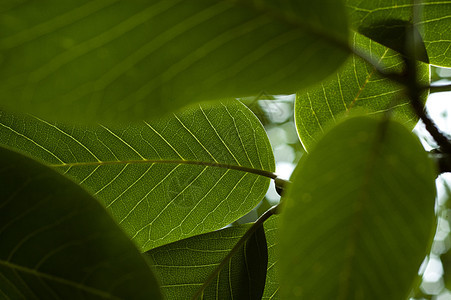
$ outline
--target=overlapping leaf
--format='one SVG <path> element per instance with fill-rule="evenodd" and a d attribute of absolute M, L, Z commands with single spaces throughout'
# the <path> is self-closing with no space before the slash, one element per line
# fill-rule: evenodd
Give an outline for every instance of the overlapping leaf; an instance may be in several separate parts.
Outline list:
<path fill-rule="evenodd" d="M 56 172 L 32 160 L 5 148 L 0 148 L 0 298 L 5 299 L 162 299 L 157 282 L 148 265 L 139 252 L 100 204 L 79 186 Z"/>
<path fill-rule="evenodd" d="M 339 71 L 328 79 L 312 88 L 297 94 L 295 106 L 295 118 L 297 130 L 302 143 L 308 152 L 325 130 L 351 111 L 358 111 L 370 114 L 380 114 L 390 111 L 394 118 L 413 128 L 418 118 L 409 106 L 409 100 L 404 93 L 401 85 L 379 75 L 375 69 L 356 56 L 351 56 Z M 353 37 L 353 46 L 361 51 L 366 52 L 388 72 L 393 71 L 400 71 L 403 66 L 403 61 L 400 56 L 393 51 L 357 33 Z M 425 83 L 429 83 L 429 67 L 425 64 L 419 64 L 419 72 L 420 80 Z M 424 102 L 427 95 L 425 94 L 423 98 Z"/>
<path fill-rule="evenodd" d="M 451 288 L 451 252 L 448 248 L 447 251 L 443 253 L 439 253 L 441 262 L 443 267 L 443 281 L 446 288 L 449 289 Z M 445 182 L 446 198 L 445 205 L 439 213 L 442 217 L 441 221 L 445 223 L 449 224 L 450 220 L 449 210 L 451 205 L 451 196 L 450 191 L 451 193 L 450 187 Z M 440 220 L 439 223 L 439 230 L 443 232 L 443 229 L 446 225 L 440 228 Z"/>
<path fill-rule="evenodd" d="M 347 28 L 344 3 L 335 0 L 301 1 L 267 0 L 263 1 L 207 0 L 184 0 L 122 1 L 115 0 L 25 1 L 7 0 L 0 8 L 0 104 L 8 108 L 30 112 L 35 115 L 48 118 L 110 122 L 147 119 L 178 108 L 190 102 L 252 95 L 264 91 L 275 94 L 292 93 L 301 87 L 318 81 L 334 71 L 347 58 Z"/>
<path fill-rule="evenodd" d="M 406 299 L 417 275 L 418 269 L 428 251 L 435 227 L 434 207 L 435 189 L 435 176 L 432 164 L 417 138 L 400 124 L 393 121 L 372 119 L 367 117 L 359 117 L 344 122 L 338 125 L 321 139 L 311 152 L 297 167 L 291 179 L 293 183 L 286 193 L 284 209 L 281 216 L 280 269 L 281 293 L 285 299 Z"/>
<path fill-rule="evenodd" d="M 150 250 L 146 254 L 150 256 L 155 263 L 155 269 L 161 280 L 162 289 L 167 299 L 191 299 L 196 292 L 249 228 L 252 224 L 240 225 L 182 240 Z M 202 299 L 261 299 L 265 285 L 266 271 L 268 256 L 264 230 L 260 227 L 249 239 L 233 257 L 204 291 Z"/>
<path fill-rule="evenodd" d="M 447 0 L 423 0 L 418 2 L 419 7 L 420 19 L 416 24 L 419 28 L 429 57 L 429 62 L 436 65 L 447 67 L 451 67 L 451 47 L 450 49 L 451 37 L 450 25 L 451 17 L 451 1 Z M 412 12 L 415 1 L 407 0 L 384 1 L 360 0 L 346 0 L 352 26 L 357 30 L 364 32 L 370 30 L 374 32 L 384 30 L 396 30 L 392 25 L 397 21 L 412 22 Z"/>
<path fill-rule="evenodd" d="M 221 228 L 250 211 L 263 197 L 268 187 L 269 179 L 262 176 L 225 167 L 212 167 L 204 163 L 219 163 L 270 171 L 274 171 L 274 160 L 270 144 L 262 126 L 252 112 L 238 101 L 212 106 L 198 106 L 168 118 L 149 123 L 119 128 L 95 127 L 77 127 L 54 124 L 35 118 L 10 115 L 4 112 L 0 114 L 0 139 L 1 143 L 25 152 L 60 170 L 83 186 L 104 203 L 121 226 L 143 251 L 177 240 Z"/>
<path fill-rule="evenodd" d="M 279 272 L 278 268 L 279 252 L 279 215 L 275 215 L 265 221 L 264 226 L 265 232 L 268 251 L 268 260 L 267 275 L 266 279 L 265 288 L 262 299 L 268 300 L 272 300 L 279 299 Z"/>

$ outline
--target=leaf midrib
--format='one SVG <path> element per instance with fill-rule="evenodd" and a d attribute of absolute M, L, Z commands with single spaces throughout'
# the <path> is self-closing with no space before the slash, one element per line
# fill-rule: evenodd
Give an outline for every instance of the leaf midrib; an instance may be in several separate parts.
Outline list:
<path fill-rule="evenodd" d="M 361 94 L 366 87 L 366 86 L 370 81 L 371 77 L 372 78 L 376 71 L 376 67 L 374 66 L 373 65 L 370 74 L 369 72 L 364 82 L 360 87 L 353 100 L 349 106 L 346 110 L 348 113 L 350 109 L 352 109 L 359 98 Z M 376 63 L 380 64 L 385 57 L 388 52 L 388 50 L 390 49 L 386 48 L 383 54 Z M 354 55 L 353 60 L 354 60 L 353 64 L 354 70 L 355 68 L 355 63 L 356 55 Z M 354 46 L 355 47 L 356 47 L 355 43 Z"/>
<path fill-rule="evenodd" d="M 44 278 L 55 282 L 73 287 L 94 295 L 109 299 L 121 299 L 105 291 L 100 290 L 89 286 L 84 285 L 80 283 L 76 282 L 49 274 L 41 272 L 35 269 L 30 269 L 30 268 L 18 265 L 11 262 L 0 259 L 0 265 L 4 266 L 11 269 L 17 270 L 17 271 L 33 275 L 37 277 Z"/>
<path fill-rule="evenodd" d="M 118 165 L 141 164 L 175 164 L 194 165 L 214 167 L 228 169 L 236 170 L 249 173 L 255 174 L 273 179 L 277 177 L 273 172 L 268 171 L 240 165 L 236 165 L 221 163 L 204 161 L 184 160 L 173 160 L 151 159 L 141 159 L 139 160 L 132 160 L 110 161 L 102 161 L 82 162 L 64 163 L 52 164 L 48 164 L 49 167 L 57 168 L 68 167 L 98 166 L 107 165 Z"/>

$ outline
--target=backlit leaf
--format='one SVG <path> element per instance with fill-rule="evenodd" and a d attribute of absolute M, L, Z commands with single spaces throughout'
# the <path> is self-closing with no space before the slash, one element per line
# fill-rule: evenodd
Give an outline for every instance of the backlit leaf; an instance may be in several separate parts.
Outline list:
<path fill-rule="evenodd" d="M 435 194 L 435 171 L 432 164 L 418 139 L 402 125 L 394 121 L 373 119 L 368 117 L 358 117 L 343 122 L 325 135 L 297 167 L 291 178 L 292 183 L 286 194 L 284 208 L 281 215 L 280 270 L 281 294 L 286 299 L 407 299 L 421 263 L 428 252 L 435 228 L 434 204 Z"/>
<path fill-rule="evenodd" d="M 279 272 L 278 268 L 279 252 L 279 215 L 275 215 L 265 221 L 264 226 L 267 245 L 268 251 L 268 261 L 267 274 L 264 293 L 262 299 L 267 300 L 274 300 L 279 299 Z"/>
<path fill-rule="evenodd" d="M 146 252 L 155 263 L 155 270 L 160 278 L 163 292 L 167 299 L 191 299 L 204 282 L 221 262 L 249 228 L 251 224 L 246 224 L 196 236 L 156 248 Z M 256 231 L 227 264 L 218 275 L 204 291 L 202 299 L 261 299 L 265 283 L 268 256 L 264 230 L 260 229 Z"/>
<path fill-rule="evenodd" d="M 213 167 L 204 163 L 220 163 L 235 166 L 274 171 L 274 157 L 264 129 L 252 112 L 238 101 L 225 104 L 197 106 L 168 118 L 152 122 L 120 127 L 77 127 L 50 123 L 36 118 L 11 115 L 4 112 L 0 114 L 0 143 L 27 153 L 58 169 L 83 186 L 104 203 L 118 223 L 143 251 L 174 241 L 221 228 L 249 212 L 263 197 L 269 185 L 269 179 L 262 176 L 225 167 Z"/>
<path fill-rule="evenodd" d="M 310 89 L 297 93 L 295 105 L 295 121 L 299 137 L 305 149 L 309 151 L 318 138 L 322 136 L 323 132 L 337 121 L 351 112 L 355 111 L 368 114 L 385 114 L 388 110 L 393 117 L 413 129 L 418 119 L 410 107 L 409 100 L 406 96 L 401 85 L 379 75 L 374 68 L 356 56 L 352 56 L 345 63 L 338 72 L 326 80 Z M 371 55 L 372 59 L 379 62 L 387 72 L 392 71 L 401 71 L 404 62 L 399 54 L 359 34 L 354 34 L 353 43 L 354 47 Z M 418 69 L 420 80 L 425 84 L 429 83 L 429 65 L 420 63 Z M 425 92 L 421 100 L 425 101 L 427 96 Z"/>
<path fill-rule="evenodd" d="M 419 6 L 420 20 L 415 24 L 418 28 L 422 36 L 425 47 L 431 64 L 447 67 L 451 67 L 451 49 L 449 46 L 451 42 L 451 33 L 450 29 L 451 13 L 451 0 L 423 0 L 418 2 Z M 412 22 L 412 10 L 414 1 L 408 0 L 381 1 L 365 0 L 346 0 L 352 27 L 362 32 L 390 30 L 397 30 L 393 27 L 394 21 L 401 21 Z"/>
<path fill-rule="evenodd" d="M 0 299 L 162 299 L 157 282 L 146 261 L 139 252 L 100 204 L 79 186 L 56 172 L 26 157 L 0 146 Z"/>
<path fill-rule="evenodd" d="M 192 102 L 255 95 L 262 91 L 273 94 L 293 93 L 301 87 L 314 83 L 334 71 L 347 58 L 347 27 L 344 4 L 338 0 L 296 1 L 266 0 L 262 1 L 237 0 L 133 0 L 129 1 L 107 0 L 56 0 L 34 1 L 2 0 L 0 11 L 0 90 L 1 105 L 9 109 L 25 111 L 44 118 L 98 121 L 112 123 L 118 120 L 135 121 L 158 116 Z"/>

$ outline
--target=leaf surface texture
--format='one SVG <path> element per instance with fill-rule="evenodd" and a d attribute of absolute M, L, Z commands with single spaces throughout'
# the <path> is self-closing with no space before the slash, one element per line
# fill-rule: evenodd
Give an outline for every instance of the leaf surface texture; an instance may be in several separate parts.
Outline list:
<path fill-rule="evenodd" d="M 434 204 L 435 200 L 435 171 L 432 163 L 417 138 L 402 125 L 393 121 L 359 117 L 345 121 L 338 125 L 321 139 L 308 156 L 298 165 L 291 178 L 292 184 L 285 197 L 285 206 L 281 215 L 280 244 L 280 270 L 281 294 L 288 299 L 407 299 L 421 264 L 429 250 L 435 228 Z"/>
<path fill-rule="evenodd" d="M 419 19 L 415 24 L 421 33 L 425 48 L 426 48 L 430 63 L 436 65 L 444 67 L 451 67 L 451 47 L 450 49 L 451 37 L 450 25 L 451 17 L 451 1 L 447 0 L 423 0 L 418 2 Z M 394 21 L 401 21 L 412 22 L 412 17 L 413 1 L 407 0 L 381 1 L 363 0 L 347 0 L 346 4 L 348 8 L 351 26 L 355 29 L 363 31 L 370 30 L 378 31 L 383 30 L 394 30 L 387 27 Z"/>
<path fill-rule="evenodd" d="M 58 169 L 84 187 L 104 203 L 115 219 L 142 251 L 184 238 L 224 227 L 248 212 L 262 199 L 269 185 L 269 178 L 254 174 L 222 167 L 212 167 L 203 163 L 220 163 L 269 171 L 274 171 L 274 159 L 269 141 L 263 127 L 249 109 L 237 101 L 213 105 L 197 106 L 176 115 L 161 120 L 117 128 L 101 126 L 95 127 L 80 127 L 49 123 L 37 118 L 13 115 L 3 112 L 0 116 L 0 143 L 24 152 Z"/>
<path fill-rule="evenodd" d="M 156 248 L 146 252 L 155 262 L 156 273 L 160 276 L 163 291 L 167 299 L 190 299 L 230 251 L 249 228 L 252 224 L 246 224 L 196 236 Z M 218 275 L 206 288 L 201 299 L 261 299 L 265 283 L 268 257 L 264 230 L 260 227 L 228 262 Z"/>
<path fill-rule="evenodd" d="M 269 219 L 265 221 L 264 226 L 267 245 L 268 251 L 268 261 L 267 274 L 266 279 L 265 288 L 262 299 L 265 300 L 274 300 L 279 299 L 279 267 L 278 263 L 279 259 L 279 227 L 280 217 L 277 215 L 273 215 Z"/>
<path fill-rule="evenodd" d="M 99 203 L 82 188 L 55 171 L 13 151 L 0 147 L 0 298 L 5 299 L 162 299 L 158 284 L 149 266 L 133 244 Z"/>
<path fill-rule="evenodd" d="M 382 115 L 388 113 L 397 120 L 412 128 L 414 127 L 418 119 L 410 107 L 409 100 L 405 94 L 403 86 L 379 75 L 375 68 L 353 54 L 344 64 L 337 73 L 322 82 L 307 90 L 298 92 L 296 96 L 295 107 L 295 121 L 299 137 L 305 149 L 309 151 L 315 143 L 323 134 L 330 127 L 347 115 L 356 113 L 361 114 Z M 386 72 L 400 72 L 403 67 L 403 60 L 399 54 L 357 33 L 354 33 L 352 43 L 355 48 L 370 55 L 372 59 L 380 64 Z M 420 81 L 425 84 L 429 84 L 429 65 L 422 63 L 418 63 L 418 76 Z M 422 100 L 426 101 L 427 94 L 422 94 Z"/>
<path fill-rule="evenodd" d="M 335 70 L 348 56 L 345 5 L 337 0 L 299 1 L 266 0 L 262 1 L 208 0 L 140 0 L 124 1 L 112 0 L 28 1 L 6 0 L 0 8 L 0 95 L 3 105 L 10 109 L 28 112 L 43 118 L 111 123 L 121 121 L 135 121 L 156 117 L 192 102 L 255 95 L 263 91 L 273 94 L 293 93 L 302 86 L 314 83 Z"/>

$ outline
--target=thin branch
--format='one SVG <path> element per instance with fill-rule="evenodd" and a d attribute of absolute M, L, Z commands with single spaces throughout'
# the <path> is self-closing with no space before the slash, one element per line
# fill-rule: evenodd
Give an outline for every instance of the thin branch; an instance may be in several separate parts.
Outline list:
<path fill-rule="evenodd" d="M 437 176 L 443 173 L 451 172 L 451 154 L 443 153 L 438 149 L 436 149 L 429 152 L 429 157 L 433 159 L 438 167 L 438 172 Z"/>
<path fill-rule="evenodd" d="M 421 100 L 421 95 L 424 91 L 421 84 L 417 81 L 417 70 L 416 59 L 418 54 L 417 51 L 418 47 L 417 46 L 418 41 L 415 38 L 415 25 L 412 25 L 407 32 L 408 36 L 407 40 L 409 43 L 407 47 L 411 52 L 409 56 L 404 57 L 405 67 L 405 74 L 406 82 L 405 84 L 406 92 L 410 100 L 411 106 L 416 114 L 424 123 L 425 127 L 440 147 L 443 152 L 451 153 L 451 142 L 437 127 L 426 111 Z M 414 17 L 418 14 L 417 8 L 412 8 L 414 9 L 413 13 Z M 417 4 L 417 0 L 413 1 Z"/>
<path fill-rule="evenodd" d="M 277 214 L 279 209 L 279 205 L 277 205 L 272 207 L 263 214 L 245 233 L 227 255 L 210 275 L 204 282 L 202 286 L 198 289 L 191 299 L 194 300 L 198 299 L 202 294 L 206 288 L 216 277 L 233 256 L 238 252 L 243 245 L 263 224 L 267 219 L 273 215 Z"/>
<path fill-rule="evenodd" d="M 422 88 L 426 90 L 429 89 L 430 93 L 446 92 L 450 92 L 451 90 L 451 84 L 445 84 L 447 85 L 442 85 L 426 86 Z"/>
<path fill-rule="evenodd" d="M 420 99 L 418 91 L 413 91 L 410 87 L 408 92 L 410 95 L 411 105 L 416 114 L 423 122 L 427 130 L 442 149 L 444 151 L 447 153 L 451 153 L 451 143 L 449 139 L 438 129 L 433 121 L 429 116 L 425 110 L 423 104 Z"/>
<path fill-rule="evenodd" d="M 277 179 L 277 175 L 269 171 L 242 166 L 221 163 L 201 161 L 179 160 L 165 160 L 145 159 L 140 160 L 135 160 L 113 161 L 103 161 L 83 162 L 69 163 L 51 164 L 48 166 L 56 168 L 70 167 L 89 166 L 112 165 L 142 164 L 178 164 L 195 165 L 215 167 L 236 170 L 255 174 L 259 175 L 273 179 Z"/>
<path fill-rule="evenodd" d="M 429 116 L 425 110 L 423 104 L 420 99 L 421 90 L 415 86 L 411 85 L 407 87 L 407 91 L 409 95 L 411 106 L 415 112 L 418 117 L 422 120 L 427 130 L 442 149 L 445 153 L 451 153 L 451 143 L 449 139 L 438 129 L 433 121 Z"/>

